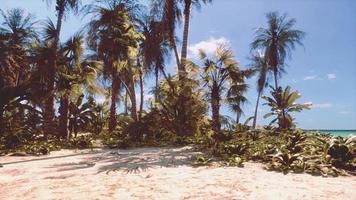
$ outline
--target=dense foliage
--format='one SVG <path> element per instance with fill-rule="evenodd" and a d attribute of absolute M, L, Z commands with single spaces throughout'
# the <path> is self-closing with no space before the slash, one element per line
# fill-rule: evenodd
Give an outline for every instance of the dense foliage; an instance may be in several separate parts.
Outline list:
<path fill-rule="evenodd" d="M 283 89 L 278 83 L 285 66 L 286 58 L 303 39 L 304 32 L 293 29 L 296 21 L 274 12 L 267 14 L 267 28 L 259 28 L 251 45 L 251 62 L 246 69 L 236 60 L 230 47 L 221 43 L 214 53 L 208 54 L 203 48 L 200 52 L 200 59 L 189 60 L 187 53 L 190 22 L 192 8 L 198 8 L 212 0 L 151 0 L 150 11 L 136 0 L 98 0 L 82 6 L 80 0 L 55 0 L 56 23 L 49 20 L 39 23 L 31 15 L 20 9 L 1 10 L 0 23 L 0 154 L 18 151 L 38 155 L 63 148 L 86 148 L 97 147 L 123 148 L 150 145 L 177 145 L 194 144 L 208 154 L 196 158 L 194 165 L 205 165 L 217 160 L 228 166 L 243 166 L 243 161 L 254 160 L 267 163 L 268 169 L 286 172 L 305 172 L 324 175 L 339 175 L 344 170 L 355 171 L 355 138 L 340 138 L 315 134 L 307 134 L 297 129 L 292 113 L 308 109 L 310 105 L 295 103 L 301 95 L 287 86 Z M 62 22 L 70 12 L 90 16 L 92 20 L 66 41 L 60 40 Z M 245 81 L 257 74 L 257 95 L 255 116 L 248 118 L 244 124 L 240 123 L 244 105 L 248 100 L 245 95 L 249 88 Z M 258 105 L 261 97 L 272 111 L 264 117 L 275 117 L 265 129 L 256 129 Z M 225 104 L 237 115 L 234 120 L 220 114 L 220 107 Z M 149 99 L 145 87 L 152 73 L 156 81 L 152 91 L 153 97 Z M 167 65 L 173 53 L 177 69 L 176 74 L 168 74 Z M 177 27 L 184 17 L 181 52 L 178 53 L 179 41 Z M 271 97 L 263 96 L 263 92 L 268 89 L 271 74 L 274 79 L 274 87 L 270 87 Z M 248 123 L 253 120 L 252 126 Z"/>

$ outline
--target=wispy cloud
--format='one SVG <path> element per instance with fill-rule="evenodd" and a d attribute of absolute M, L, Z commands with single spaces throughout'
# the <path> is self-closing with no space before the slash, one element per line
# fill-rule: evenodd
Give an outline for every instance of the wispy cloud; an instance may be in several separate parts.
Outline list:
<path fill-rule="evenodd" d="M 312 75 L 310 76 L 306 76 L 302 79 L 305 80 L 314 80 L 318 78 L 318 76 L 316 75 Z"/>
<path fill-rule="evenodd" d="M 310 108 L 329 108 L 333 107 L 333 104 L 329 103 L 314 103 L 310 101 L 308 102 L 306 102 L 302 104 L 309 105 L 312 107 Z"/>
<path fill-rule="evenodd" d="M 336 79 L 336 74 L 330 73 L 331 74 L 327 74 L 327 78 L 330 80 Z"/>
<path fill-rule="evenodd" d="M 198 43 L 190 45 L 188 48 L 190 56 L 191 57 L 197 58 L 200 50 L 204 50 L 207 54 L 211 54 L 214 53 L 217 48 L 222 44 L 229 44 L 229 40 L 224 37 L 216 38 L 212 37 L 207 40 L 198 42 Z"/>
<path fill-rule="evenodd" d="M 329 103 L 321 103 L 319 104 L 312 104 L 312 108 L 329 108 L 333 107 L 333 104 Z"/>
<path fill-rule="evenodd" d="M 338 113 L 343 114 L 351 114 L 351 112 L 349 111 L 341 111 Z"/>

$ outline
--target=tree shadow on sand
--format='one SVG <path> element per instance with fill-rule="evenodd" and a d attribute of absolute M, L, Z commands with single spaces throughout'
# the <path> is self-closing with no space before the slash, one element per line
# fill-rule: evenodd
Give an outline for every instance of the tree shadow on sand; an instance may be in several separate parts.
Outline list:
<path fill-rule="evenodd" d="M 182 147 L 180 148 L 143 148 L 128 150 L 118 150 L 110 152 L 108 157 L 107 155 L 98 162 L 101 164 L 98 168 L 98 173 L 106 172 L 106 174 L 113 172 L 118 172 L 120 171 L 127 174 L 132 173 L 137 173 L 144 172 L 152 168 L 173 167 L 177 167 L 183 165 L 191 165 L 192 156 L 200 154 L 200 152 L 193 151 L 191 147 Z M 89 162 L 94 162 L 95 156 L 85 161 Z"/>

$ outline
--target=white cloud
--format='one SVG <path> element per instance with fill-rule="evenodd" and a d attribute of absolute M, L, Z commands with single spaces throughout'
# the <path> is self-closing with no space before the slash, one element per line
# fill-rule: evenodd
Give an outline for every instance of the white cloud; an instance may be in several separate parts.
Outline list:
<path fill-rule="evenodd" d="M 217 48 L 222 44 L 229 44 L 229 40 L 224 37 L 216 38 L 212 37 L 207 40 L 198 42 L 198 43 L 191 45 L 188 48 L 189 53 L 191 56 L 189 57 L 193 57 L 197 58 L 200 50 L 204 50 L 207 54 L 211 54 L 214 53 Z"/>
<path fill-rule="evenodd" d="M 306 102 L 302 104 L 305 105 L 311 105 L 312 107 L 313 103 L 311 102 Z"/>
<path fill-rule="evenodd" d="M 330 73 L 331 74 L 327 74 L 327 78 L 330 80 L 336 79 L 336 74 Z"/>
<path fill-rule="evenodd" d="M 313 108 L 330 108 L 334 106 L 333 104 L 329 103 L 314 103 L 310 101 L 308 102 L 302 103 L 305 105 L 310 105 L 312 109 Z"/>
<path fill-rule="evenodd" d="M 302 79 L 307 80 L 314 80 L 318 78 L 318 76 L 314 75 L 310 75 L 312 76 L 306 76 Z"/>
<path fill-rule="evenodd" d="M 341 111 L 338 113 L 343 114 L 350 114 L 352 112 L 348 111 Z"/>
<path fill-rule="evenodd" d="M 319 104 L 312 104 L 312 108 L 329 108 L 333 107 L 333 104 L 329 103 L 321 103 Z"/>
<path fill-rule="evenodd" d="M 105 96 L 101 95 L 97 95 L 95 98 L 95 100 L 96 102 L 102 104 L 100 103 L 104 103 L 106 99 Z"/>

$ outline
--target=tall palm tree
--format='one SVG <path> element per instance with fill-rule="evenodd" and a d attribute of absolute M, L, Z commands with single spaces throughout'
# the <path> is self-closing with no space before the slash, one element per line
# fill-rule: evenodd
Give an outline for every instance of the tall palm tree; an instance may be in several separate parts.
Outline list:
<path fill-rule="evenodd" d="M 160 73 L 164 75 L 167 80 L 167 76 L 165 72 L 165 60 L 169 52 L 169 47 L 167 42 L 164 38 L 164 33 L 161 32 L 163 26 L 162 22 L 155 21 L 153 17 L 146 17 L 144 22 L 140 23 L 142 30 L 142 34 L 144 38 L 140 45 L 140 53 L 142 56 L 143 63 L 145 68 L 145 71 L 149 72 L 153 72 L 155 76 L 155 82 L 156 88 L 158 88 L 159 82 L 159 75 Z M 155 97 L 157 100 L 157 93 Z"/>
<path fill-rule="evenodd" d="M 56 5 L 55 9 L 56 9 L 57 20 L 54 39 L 53 42 L 53 59 L 51 65 L 50 64 L 51 69 L 49 75 L 48 87 L 49 95 L 46 101 L 45 106 L 45 115 L 44 113 L 45 121 L 45 133 L 49 133 L 54 131 L 54 121 L 53 123 L 54 115 L 54 102 L 55 72 L 57 68 L 57 61 L 58 63 L 57 57 L 59 46 L 60 34 L 63 20 L 66 14 L 70 11 L 77 13 L 81 4 L 81 0 L 56 0 Z M 51 2 L 53 0 L 47 0 L 47 2 Z"/>
<path fill-rule="evenodd" d="M 239 68 L 238 64 L 233 57 L 232 50 L 225 45 L 221 45 L 216 51 L 212 59 L 208 57 L 206 53 L 202 49 L 200 52 L 200 58 L 203 62 L 203 80 L 204 84 L 208 89 L 209 100 L 211 104 L 212 112 L 212 125 L 213 129 L 217 135 L 217 139 L 221 139 L 220 107 L 222 98 L 224 94 L 228 95 L 237 94 L 241 94 L 241 90 L 246 90 L 245 86 L 241 87 L 244 83 L 244 75 Z M 225 90 L 229 90 L 228 94 L 226 94 Z"/>
<path fill-rule="evenodd" d="M 191 14 L 191 10 L 193 6 L 199 9 L 201 7 L 201 3 L 205 3 L 204 4 L 212 2 L 212 0 L 179 0 L 183 3 L 184 9 L 183 8 L 184 20 L 184 24 L 183 33 L 182 46 L 181 55 L 180 68 L 179 70 L 183 73 L 187 72 L 186 71 L 187 52 L 188 46 L 188 39 L 190 22 Z"/>
<path fill-rule="evenodd" d="M 175 51 L 175 55 L 177 60 L 178 69 L 178 73 L 180 77 L 180 79 L 185 76 L 186 71 L 188 42 L 189 31 L 191 12 L 192 7 L 201 8 L 202 3 L 206 4 L 212 2 L 212 0 L 153 0 L 154 10 L 161 18 L 164 25 L 165 32 L 168 34 L 170 43 Z M 181 10 L 183 10 L 184 18 L 184 23 L 182 43 L 181 56 L 180 60 L 178 61 L 179 58 L 176 46 L 175 37 L 175 27 L 180 18 L 181 14 Z M 179 8 L 182 7 L 183 9 Z"/>
<path fill-rule="evenodd" d="M 271 12 L 266 15 L 268 24 L 268 28 L 261 28 L 257 29 L 255 39 L 251 44 L 251 48 L 255 50 L 260 49 L 264 51 L 265 58 L 272 71 L 274 76 L 275 88 L 278 89 L 278 77 L 285 71 L 284 68 L 285 60 L 287 56 L 291 57 L 291 51 L 295 49 L 296 44 L 302 45 L 301 42 L 305 35 L 305 33 L 299 30 L 293 29 L 294 24 L 295 26 L 296 20 L 294 19 L 288 19 L 286 14 L 281 16 L 276 12 Z"/>
<path fill-rule="evenodd" d="M 162 24 L 161 29 L 166 41 L 169 41 L 169 45 L 170 47 L 174 52 L 175 57 L 177 66 L 178 68 L 180 65 L 180 60 L 178 51 L 177 47 L 176 30 L 177 25 L 180 24 L 182 15 L 181 13 L 181 9 L 179 8 L 179 4 L 178 0 L 152 0 L 151 13 L 156 18 L 153 20 L 157 20 L 161 22 Z"/>
<path fill-rule="evenodd" d="M 98 58 L 104 62 L 104 78 L 107 79 L 111 78 L 111 100 L 109 126 L 109 131 L 113 131 L 116 126 L 116 104 L 120 87 L 124 85 L 129 92 L 132 104 L 135 104 L 135 96 L 133 78 L 133 72 L 128 68 L 132 66 L 129 61 L 131 50 L 137 48 L 137 42 L 138 40 L 137 33 L 132 23 L 131 13 L 136 11 L 131 9 L 132 7 L 131 2 L 121 1 L 113 1 L 109 2 L 101 2 L 97 5 L 92 5 L 87 8 L 87 14 L 91 13 L 95 15 L 89 24 L 88 41 L 89 47 L 95 51 Z M 134 119 L 137 119 L 136 106 L 132 106 L 132 111 L 131 113 Z M 122 81 L 123 75 L 127 75 L 129 83 L 128 85 Z M 127 70 L 122 70 L 126 67 Z"/>
<path fill-rule="evenodd" d="M 260 54 L 256 54 L 252 56 L 251 61 L 251 67 L 256 71 L 258 75 L 257 84 L 257 91 L 258 93 L 257 100 L 254 113 L 253 124 L 253 128 L 257 127 L 256 126 L 257 118 L 257 114 L 259 103 L 259 101 L 264 90 L 267 87 L 268 83 L 268 79 L 269 69 L 268 65 L 264 56 Z"/>

